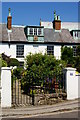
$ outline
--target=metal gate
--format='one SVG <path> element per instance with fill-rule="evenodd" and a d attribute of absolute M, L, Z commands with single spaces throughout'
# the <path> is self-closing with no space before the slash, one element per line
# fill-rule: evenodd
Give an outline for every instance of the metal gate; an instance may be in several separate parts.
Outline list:
<path fill-rule="evenodd" d="M 23 82 L 22 80 L 22 76 L 23 78 L 22 74 L 21 74 L 17 76 L 13 73 L 15 72 L 12 72 L 12 104 L 15 105 L 19 106 L 22 105 L 39 105 L 40 100 L 45 99 L 45 100 L 48 99 L 48 101 L 51 100 L 47 98 L 55 97 L 58 95 L 59 95 L 65 92 L 64 87 L 65 83 L 63 78 L 64 78 L 62 73 L 61 73 L 57 75 L 57 72 L 51 79 L 49 76 L 46 78 L 44 78 L 43 83 L 44 84 L 40 83 L 36 83 L 36 79 L 35 81 L 33 77 L 32 81 L 28 81 L 30 82 L 25 85 L 26 89 L 25 91 L 22 83 Z M 44 102 L 44 104 L 47 104 L 47 102 Z"/>

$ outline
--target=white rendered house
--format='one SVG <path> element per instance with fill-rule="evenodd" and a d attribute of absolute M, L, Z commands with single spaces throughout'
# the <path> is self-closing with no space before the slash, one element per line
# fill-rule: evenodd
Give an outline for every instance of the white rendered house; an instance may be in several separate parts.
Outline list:
<path fill-rule="evenodd" d="M 57 14 L 54 11 L 54 18 L 53 22 L 44 22 L 40 21 L 40 25 L 38 26 L 22 26 L 12 25 L 12 17 L 9 10 L 9 16 L 7 18 L 7 24 L 0 24 L 0 54 L 3 53 L 4 53 L 12 58 L 14 58 L 18 59 L 21 64 L 25 61 L 24 60 L 25 56 L 29 54 L 30 53 L 37 53 L 41 52 L 42 54 L 46 54 L 45 53 L 54 55 L 57 58 L 55 59 L 60 59 L 61 57 L 61 46 L 65 45 L 70 46 L 75 46 L 79 44 L 80 44 L 80 30 L 78 30 L 78 27 L 76 22 L 74 26 L 70 30 L 70 23 L 61 23 L 60 17 L 55 15 Z M 71 22 L 71 26 L 73 26 L 72 24 Z"/>

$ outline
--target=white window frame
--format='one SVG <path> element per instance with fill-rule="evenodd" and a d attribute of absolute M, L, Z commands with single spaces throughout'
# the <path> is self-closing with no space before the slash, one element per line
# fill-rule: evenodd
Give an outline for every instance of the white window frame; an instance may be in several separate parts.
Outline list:
<path fill-rule="evenodd" d="M 33 35 L 33 28 L 29 28 L 29 35 Z M 32 30 L 32 31 L 31 32 L 31 30 Z"/>
<path fill-rule="evenodd" d="M 19 58 L 23 58 L 24 56 L 24 45 L 16 45 L 16 57 Z"/>
<path fill-rule="evenodd" d="M 47 48 L 47 54 L 50 55 L 54 55 L 54 46 L 48 45 Z M 52 48 L 50 51 L 49 47 L 53 47 Z"/>

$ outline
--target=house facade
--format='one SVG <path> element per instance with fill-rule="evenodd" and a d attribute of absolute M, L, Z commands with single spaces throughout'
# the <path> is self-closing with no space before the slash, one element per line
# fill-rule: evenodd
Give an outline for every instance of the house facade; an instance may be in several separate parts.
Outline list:
<path fill-rule="evenodd" d="M 66 23 L 61 22 L 60 18 L 61 17 L 56 15 L 56 12 L 54 12 L 54 20 L 51 22 L 46 22 L 40 21 L 40 25 L 38 26 L 22 26 L 12 25 L 12 17 L 9 8 L 9 14 L 7 18 L 7 24 L 0 24 L 0 54 L 3 53 L 4 53 L 12 58 L 17 58 L 22 65 L 24 63 L 24 59 L 29 53 L 33 53 L 32 54 L 41 52 L 43 54 L 47 53 L 48 55 L 51 54 L 55 56 L 57 60 L 61 58 L 61 46 L 66 46 L 64 45 L 70 46 L 74 48 L 75 51 L 76 49 L 76 45 L 79 45 L 80 43 L 80 30 L 78 28 L 78 24 L 80 24 L 80 23 L 72 23 L 64 22 Z"/>

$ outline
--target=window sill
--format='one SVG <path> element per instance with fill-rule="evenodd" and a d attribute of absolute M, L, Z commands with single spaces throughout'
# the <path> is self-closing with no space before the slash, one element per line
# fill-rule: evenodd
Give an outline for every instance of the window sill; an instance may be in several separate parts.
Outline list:
<path fill-rule="evenodd" d="M 24 58 L 24 56 L 16 56 L 16 58 Z"/>

